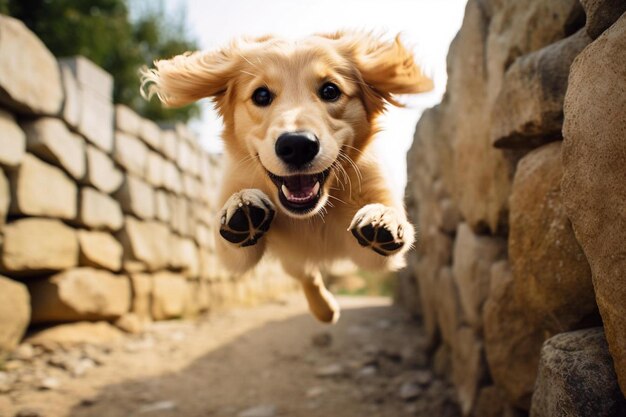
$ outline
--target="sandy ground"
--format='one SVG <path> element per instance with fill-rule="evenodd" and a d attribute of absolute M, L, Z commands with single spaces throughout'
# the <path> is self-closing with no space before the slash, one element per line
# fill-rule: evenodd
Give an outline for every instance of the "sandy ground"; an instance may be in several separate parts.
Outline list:
<path fill-rule="evenodd" d="M 21 376 L 0 395 L 0 417 L 124 417 L 135 416 L 158 417 L 302 417 L 317 416 L 342 417 L 457 416 L 456 406 L 449 400 L 451 389 L 432 375 L 422 350 L 424 341 L 419 325 L 408 318 L 403 311 L 391 306 L 389 299 L 373 297 L 340 298 L 343 311 L 339 324 L 331 326 L 319 324 L 308 314 L 303 298 L 299 296 L 251 309 L 240 309 L 208 315 L 195 321 L 178 321 L 155 323 L 144 335 L 127 337 L 113 346 L 58 352 L 41 352 L 21 365 Z M 63 365 L 68 357 L 88 366 L 73 368 Z"/>

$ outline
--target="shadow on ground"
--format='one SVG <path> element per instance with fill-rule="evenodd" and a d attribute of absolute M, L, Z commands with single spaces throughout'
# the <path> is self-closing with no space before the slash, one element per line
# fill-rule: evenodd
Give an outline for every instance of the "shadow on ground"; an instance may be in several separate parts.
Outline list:
<path fill-rule="evenodd" d="M 83 401 L 69 412 L 71 417 L 126 417 L 133 416 L 230 417 L 243 416 L 258 417 L 273 416 L 306 417 L 316 415 L 343 417 L 421 415 L 456 416 L 456 407 L 449 401 L 450 389 L 443 383 L 435 379 L 426 367 L 427 362 L 420 352 L 423 340 L 419 326 L 401 311 L 386 304 L 372 307 L 345 308 L 338 324 L 332 327 L 319 325 L 307 313 L 276 321 L 271 321 L 240 335 L 200 357 L 181 370 L 143 379 L 134 379 L 104 387 L 95 398 Z M 209 330 L 211 326 L 199 326 L 198 331 Z M 173 349 L 185 349 L 184 341 Z M 169 361 L 165 353 L 160 360 Z"/>

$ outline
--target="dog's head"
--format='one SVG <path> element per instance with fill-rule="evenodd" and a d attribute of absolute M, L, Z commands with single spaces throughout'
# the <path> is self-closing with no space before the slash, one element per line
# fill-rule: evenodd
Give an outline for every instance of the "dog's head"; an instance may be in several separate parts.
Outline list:
<path fill-rule="evenodd" d="M 143 71 L 143 83 L 149 94 L 156 94 L 165 105 L 180 106 L 210 96 L 224 119 L 224 139 L 227 150 L 233 158 L 259 164 L 264 180 L 272 183 L 276 190 L 274 199 L 285 212 L 293 217 L 308 217 L 317 213 L 326 204 L 334 168 L 355 162 L 375 132 L 374 121 L 388 103 L 397 104 L 393 94 L 417 93 L 430 90 L 433 84 L 422 72 L 398 38 L 388 43 L 371 34 L 358 32 L 340 32 L 335 34 L 314 36 L 295 42 L 268 37 L 235 41 L 229 46 L 218 51 L 189 53 L 155 63 L 155 69 Z"/>

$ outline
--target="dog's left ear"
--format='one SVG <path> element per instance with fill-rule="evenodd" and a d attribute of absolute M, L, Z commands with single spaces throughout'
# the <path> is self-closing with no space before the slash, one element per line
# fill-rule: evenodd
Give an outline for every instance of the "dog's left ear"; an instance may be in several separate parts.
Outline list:
<path fill-rule="evenodd" d="M 219 107 L 226 93 L 229 82 L 233 79 L 236 69 L 236 61 L 232 55 L 232 49 L 225 48 L 218 51 L 185 53 L 166 60 L 155 61 L 155 69 L 142 68 L 141 73 L 141 93 L 147 99 L 155 95 L 159 98 L 162 103 L 169 107 L 178 107 L 186 105 L 206 97 L 212 98 Z"/>
<path fill-rule="evenodd" d="M 368 106 L 374 112 L 382 111 L 386 103 L 401 105 L 394 98 L 394 94 L 410 94 L 426 92 L 433 89 L 433 81 L 425 75 L 420 67 L 415 63 L 413 55 L 402 43 L 398 34 L 393 41 L 385 41 L 371 33 L 359 32 L 340 32 L 326 36 L 336 41 L 345 54 L 353 61 L 365 86 L 364 97 Z"/>

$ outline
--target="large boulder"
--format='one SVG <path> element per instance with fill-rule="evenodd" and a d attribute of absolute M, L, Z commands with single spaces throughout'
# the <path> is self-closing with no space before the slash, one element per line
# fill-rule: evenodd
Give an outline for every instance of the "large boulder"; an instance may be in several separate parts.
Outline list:
<path fill-rule="evenodd" d="M 77 187 L 74 181 L 61 170 L 44 162 L 30 154 L 26 154 L 18 170 L 11 175 L 12 194 L 11 203 L 11 213 L 23 215 L 53 217 L 70 220 L 76 218 L 77 206 Z"/>
<path fill-rule="evenodd" d="M 131 261 L 139 261 L 148 266 L 150 270 L 158 270 L 167 266 L 169 262 L 171 254 L 171 233 L 167 226 L 161 223 L 153 221 L 141 221 L 131 216 L 126 216 L 123 229 L 119 232 L 117 236 L 124 248 L 124 259 Z"/>
<path fill-rule="evenodd" d="M 190 288 L 186 280 L 180 275 L 168 272 L 159 272 L 153 276 L 152 299 L 152 317 L 156 320 L 162 320 L 182 317 L 186 311 L 187 305 L 190 302 L 191 296 Z"/>
<path fill-rule="evenodd" d="M 454 246 L 452 273 L 457 287 L 464 320 L 479 332 L 482 328 L 482 311 L 483 305 L 489 294 L 490 280 L 490 270 L 493 263 L 499 259 L 503 258 L 506 252 L 506 244 L 505 239 L 475 235 L 467 224 L 461 223 L 457 230 L 457 235 Z"/>
<path fill-rule="evenodd" d="M 16 281 L 0 276 L 0 356 L 5 353 L 15 348 L 22 338 L 27 328 L 30 321 L 30 297 L 26 286 Z"/>
<path fill-rule="evenodd" d="M 507 71 L 502 88 L 495 102 L 492 117 L 491 137 L 495 146 L 502 148 L 529 148 L 560 139 L 563 119 L 563 105 L 570 65 L 578 54 L 591 40 L 583 28 L 575 34 L 539 50 L 518 58 Z"/>
<path fill-rule="evenodd" d="M 65 225 L 60 220 L 33 218 L 27 218 L 15 221 L 6 225 L 4 231 L 4 241 L 2 249 L 1 269 L 13 275 L 33 275 L 48 271 L 56 271 L 70 268 L 78 264 L 78 243 L 75 230 Z"/>
<path fill-rule="evenodd" d="M 626 164 L 626 143 L 624 139 L 626 130 L 626 65 L 626 15 L 622 15 L 620 19 L 584 50 L 577 58 L 572 66 L 565 102 L 563 161 L 564 169 L 562 188 L 566 212 L 572 223 L 576 236 L 582 247 L 591 267 L 596 299 L 604 324 L 606 336 L 614 361 L 622 392 L 626 394 L 626 292 L 626 257 L 623 252 L 626 238 L 626 180 L 624 175 Z"/>
<path fill-rule="evenodd" d="M 491 272 L 491 279 L 489 296 L 484 307 L 484 340 L 486 357 L 490 372 L 495 384 L 504 391 L 509 402 L 521 408 L 528 410 L 530 406 L 530 401 L 536 377 L 542 343 L 551 335 L 546 334 L 540 323 L 529 322 L 525 314 L 526 306 L 519 304 L 515 297 L 515 283 L 507 261 L 500 261 L 493 265 Z"/>
<path fill-rule="evenodd" d="M 32 309 L 32 322 L 36 323 L 87 320 L 115 319 L 130 310 L 131 291 L 129 281 L 126 276 L 115 275 L 106 271 L 89 268 L 77 268 L 62 272 L 45 279 L 32 281 L 28 283 L 31 295 Z"/>
<path fill-rule="evenodd" d="M 59 166 L 71 175 L 74 179 L 79 180 L 84 177 L 86 168 L 85 143 L 82 137 L 74 133 L 70 132 L 66 125 L 59 119 L 53 118 L 40 118 L 33 121 L 24 123 L 22 126 L 26 134 L 27 140 L 27 149 L 42 159 L 55 165 Z"/>
<path fill-rule="evenodd" d="M 81 265 L 107 269 L 113 271 L 119 271 L 122 263 L 122 254 L 123 250 L 121 245 L 110 233 L 99 231 L 78 230 L 78 238 L 80 250 L 80 263 Z"/>
<path fill-rule="evenodd" d="M 615 22 L 619 19 L 622 14 L 626 11 L 626 3 L 622 0 L 581 0 L 581 3 L 585 10 L 586 16 L 586 30 L 590 37 L 595 39 L 599 36 Z"/>
<path fill-rule="evenodd" d="M 26 137 L 25 134 L 16 122 L 12 114 L 6 112 L 0 109 L 0 166 L 11 169 L 15 168 L 20 164 L 25 152 Z"/>
<path fill-rule="evenodd" d="M 4 15 L 0 15 L 0 75 L 0 103 L 13 108 L 20 112 L 51 115 L 55 115 L 60 112 L 63 100 L 63 92 L 60 72 L 55 58 L 39 38 L 26 27 L 21 21 Z"/>
<path fill-rule="evenodd" d="M 626 400 L 620 391 L 602 327 L 558 334 L 547 340 L 542 349 L 538 375 L 532 400 L 531 417 L 614 417 L 626 415 Z"/>
<path fill-rule="evenodd" d="M 83 187 L 80 193 L 80 203 L 78 220 L 80 224 L 92 229 L 104 229 L 112 231 L 117 231 L 123 226 L 123 214 L 119 202 L 107 195 L 91 187 Z"/>
<path fill-rule="evenodd" d="M 510 216 L 509 255 L 515 283 L 515 290 L 519 303 L 526 306 L 526 314 L 533 323 L 543 321 L 556 332 L 570 330 L 586 318 L 597 314 L 590 267 L 580 246 L 576 239 L 562 202 L 561 181 L 563 170 L 561 160 L 561 142 L 554 142 L 530 152 L 519 162 L 514 181 L 510 204 L 511 209 Z"/>

